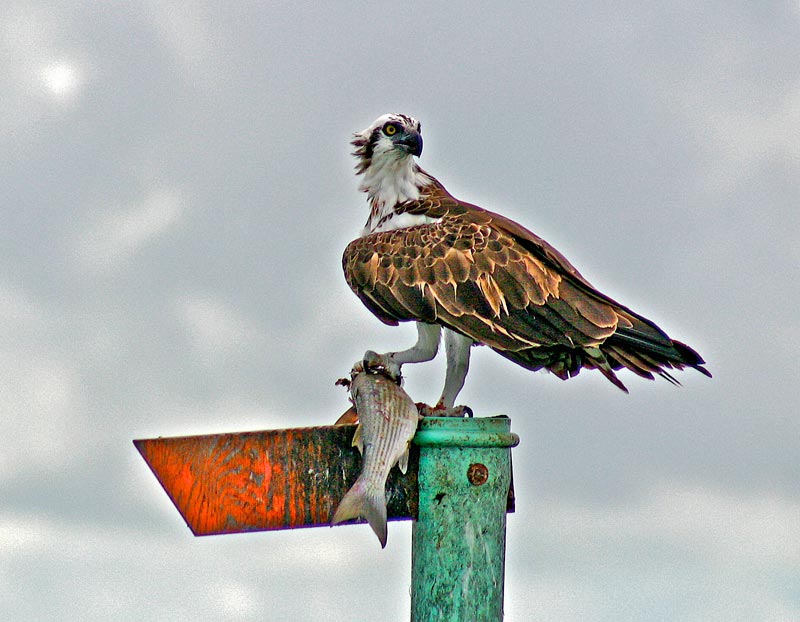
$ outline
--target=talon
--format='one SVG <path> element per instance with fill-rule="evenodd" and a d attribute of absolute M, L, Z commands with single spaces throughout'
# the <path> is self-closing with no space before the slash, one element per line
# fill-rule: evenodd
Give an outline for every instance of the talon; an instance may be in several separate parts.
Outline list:
<path fill-rule="evenodd" d="M 431 406 L 421 402 L 416 404 L 420 415 L 424 417 L 426 416 L 441 417 L 467 417 L 472 418 L 474 415 L 473 411 L 470 407 L 462 405 L 449 408 L 440 403 L 435 406 Z"/>
<path fill-rule="evenodd" d="M 419 401 L 416 405 L 419 415 L 422 417 L 432 416 L 434 408 L 427 404 Z"/>
<path fill-rule="evenodd" d="M 392 359 L 391 354 L 386 354 L 382 355 L 370 350 L 365 352 L 362 362 L 363 370 L 369 373 L 382 373 L 400 385 L 402 381 L 401 366 Z"/>
<path fill-rule="evenodd" d="M 442 406 L 438 409 L 437 416 L 444 417 L 473 417 L 473 413 L 471 409 L 466 406 L 461 405 L 459 406 L 455 406 L 448 408 Z"/>
<path fill-rule="evenodd" d="M 354 363 L 351 370 L 350 375 L 350 380 L 352 380 L 358 373 L 362 373 L 365 369 L 363 360 L 359 360 Z"/>
<path fill-rule="evenodd" d="M 362 371 L 370 372 L 370 371 L 384 366 L 384 357 L 371 350 L 365 352 L 361 362 L 362 364 Z"/>

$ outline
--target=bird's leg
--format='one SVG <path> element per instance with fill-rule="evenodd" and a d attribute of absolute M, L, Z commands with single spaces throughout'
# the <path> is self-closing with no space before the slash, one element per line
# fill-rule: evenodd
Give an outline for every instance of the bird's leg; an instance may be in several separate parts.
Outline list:
<path fill-rule="evenodd" d="M 366 352 L 363 359 L 364 368 L 381 368 L 394 379 L 399 381 L 401 377 L 401 366 L 406 363 L 413 363 L 429 361 L 434 358 L 438 351 L 441 328 L 437 325 L 417 322 L 418 338 L 414 346 L 406 350 L 379 354 L 371 350 Z"/>
<path fill-rule="evenodd" d="M 463 387 L 469 366 L 470 348 L 473 343 L 472 339 L 450 330 L 446 329 L 444 335 L 447 363 L 445 382 L 442 394 L 439 401 L 430 414 L 440 416 L 463 416 L 467 414 L 472 417 L 472 412 L 467 406 L 455 406 L 455 400 L 458 394 Z"/>

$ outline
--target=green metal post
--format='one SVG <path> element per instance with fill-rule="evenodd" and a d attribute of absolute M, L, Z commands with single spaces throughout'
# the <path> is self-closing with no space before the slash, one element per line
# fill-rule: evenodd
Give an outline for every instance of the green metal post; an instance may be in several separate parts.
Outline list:
<path fill-rule="evenodd" d="M 510 420 L 506 417 L 482 418 L 426 417 L 421 420 L 414 442 L 420 446 L 418 519 L 413 523 L 411 617 L 412 622 L 499 622 L 503 616 L 506 521 L 506 510 L 511 479 L 511 448 L 519 443 L 517 435 L 510 432 Z"/>

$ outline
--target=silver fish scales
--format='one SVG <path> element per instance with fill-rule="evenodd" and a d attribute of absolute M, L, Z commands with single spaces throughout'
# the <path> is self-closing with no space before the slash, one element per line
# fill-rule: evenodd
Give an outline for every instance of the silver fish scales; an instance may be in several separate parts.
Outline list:
<path fill-rule="evenodd" d="M 381 546 L 385 548 L 387 537 L 387 503 L 385 491 L 386 482 L 391 469 L 396 463 L 403 474 L 407 470 L 409 445 L 416 431 L 420 417 L 416 405 L 397 383 L 385 374 L 366 372 L 358 364 L 351 373 L 350 393 L 360 421 L 352 442 L 361 452 L 363 457 L 362 473 L 341 501 L 332 519 L 332 525 L 360 517 L 365 518 L 379 539 Z"/>

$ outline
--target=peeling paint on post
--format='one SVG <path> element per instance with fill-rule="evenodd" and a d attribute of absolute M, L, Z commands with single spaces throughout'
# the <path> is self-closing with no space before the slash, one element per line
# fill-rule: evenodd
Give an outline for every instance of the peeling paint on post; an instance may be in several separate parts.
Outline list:
<path fill-rule="evenodd" d="M 419 515 L 413 525 L 411 622 L 499 622 L 503 616 L 506 519 L 506 511 L 511 480 L 511 448 L 519 443 L 517 435 L 510 432 L 510 421 L 507 417 L 479 418 L 426 417 L 422 420 L 414 441 L 420 448 L 419 481 Z"/>

